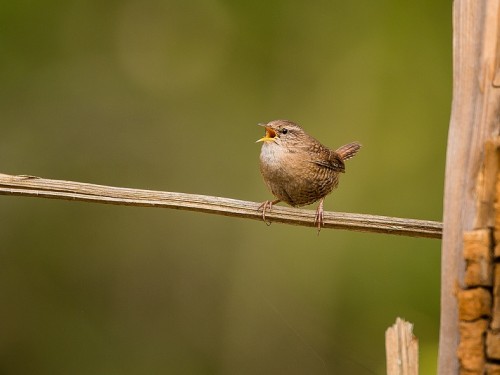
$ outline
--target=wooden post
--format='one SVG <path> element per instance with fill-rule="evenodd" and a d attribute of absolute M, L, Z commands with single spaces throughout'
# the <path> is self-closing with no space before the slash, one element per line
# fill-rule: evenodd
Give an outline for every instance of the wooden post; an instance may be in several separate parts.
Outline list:
<path fill-rule="evenodd" d="M 454 0 L 453 9 L 453 100 L 448 139 L 445 180 L 443 224 L 441 298 L 441 315 L 438 375 L 456 375 L 460 372 L 457 354 L 459 338 L 458 306 L 455 293 L 458 286 L 464 287 L 464 276 L 465 264 L 462 256 L 464 232 L 490 225 L 489 210 L 480 209 L 476 188 L 486 140 L 499 134 L 500 93 L 499 24 L 499 0 Z"/>
<path fill-rule="evenodd" d="M 418 365 L 418 340 L 413 334 L 413 325 L 397 317 L 395 324 L 386 330 L 386 353 L 387 375 L 418 375 L 419 368 Z"/>

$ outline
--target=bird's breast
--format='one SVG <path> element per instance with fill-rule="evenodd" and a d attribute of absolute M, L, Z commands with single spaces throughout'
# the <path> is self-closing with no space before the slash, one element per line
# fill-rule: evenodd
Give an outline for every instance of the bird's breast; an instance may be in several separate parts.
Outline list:
<path fill-rule="evenodd" d="M 296 149 L 291 152 L 285 148 L 273 143 L 263 145 L 260 156 L 260 169 L 266 183 L 269 188 L 275 196 L 293 206 L 299 206 L 309 204 L 321 198 L 330 192 L 336 185 L 338 181 L 337 173 L 328 168 L 320 167 L 311 161 L 311 155 L 304 151 L 300 152 Z"/>
<path fill-rule="evenodd" d="M 261 163 L 263 163 L 267 165 L 272 165 L 279 164 L 283 158 L 283 150 L 280 150 L 280 147 L 276 145 L 268 143 L 265 143 L 262 145 L 260 157 Z"/>

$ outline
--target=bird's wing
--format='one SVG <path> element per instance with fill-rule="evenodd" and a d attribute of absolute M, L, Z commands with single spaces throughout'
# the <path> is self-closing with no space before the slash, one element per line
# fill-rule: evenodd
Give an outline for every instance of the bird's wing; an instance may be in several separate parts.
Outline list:
<path fill-rule="evenodd" d="M 288 152 L 293 153 L 303 153 L 309 157 L 310 162 L 320 167 L 329 169 L 335 172 L 345 172 L 345 165 L 341 155 L 338 153 L 329 149 L 318 142 L 314 142 L 314 144 L 310 145 L 306 145 L 302 144 L 292 145 L 288 146 Z"/>
<path fill-rule="evenodd" d="M 345 166 L 342 157 L 338 153 L 327 148 L 321 145 L 316 145 L 313 149 L 310 154 L 312 158 L 312 162 L 317 165 L 331 170 L 337 172 L 345 172 Z"/>

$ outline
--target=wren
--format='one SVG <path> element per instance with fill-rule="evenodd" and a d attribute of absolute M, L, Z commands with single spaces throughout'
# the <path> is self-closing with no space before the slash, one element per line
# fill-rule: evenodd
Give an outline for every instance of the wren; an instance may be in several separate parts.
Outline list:
<path fill-rule="evenodd" d="M 262 211 L 262 218 L 267 223 L 266 212 L 270 211 L 273 205 L 282 201 L 294 207 L 306 206 L 319 200 L 314 223 L 318 229 L 318 235 L 323 225 L 323 205 L 325 197 L 337 187 L 339 182 L 339 174 L 345 172 L 345 161 L 355 156 L 362 146 L 357 142 L 349 143 L 333 151 L 308 134 L 297 124 L 287 120 L 275 120 L 265 124 L 258 124 L 265 127 L 265 136 L 256 142 L 263 142 L 260 155 L 260 171 L 268 188 L 277 199 L 273 201 L 268 200 L 262 203 L 258 209 Z"/>

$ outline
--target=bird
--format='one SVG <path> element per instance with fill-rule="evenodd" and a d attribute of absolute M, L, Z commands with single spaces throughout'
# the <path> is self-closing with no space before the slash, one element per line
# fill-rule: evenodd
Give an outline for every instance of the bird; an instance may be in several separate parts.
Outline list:
<path fill-rule="evenodd" d="M 263 221 L 270 225 L 266 219 L 266 213 L 272 210 L 272 206 L 282 201 L 293 207 L 300 207 L 320 201 L 316 211 L 314 223 L 319 233 L 323 225 L 323 208 L 325 197 L 329 194 L 338 186 L 340 173 L 345 173 L 345 161 L 355 156 L 361 147 L 361 143 L 353 142 L 344 145 L 333 151 L 305 132 L 301 126 L 289 120 L 274 120 L 267 123 L 260 123 L 265 129 L 265 136 L 255 142 L 262 142 L 260 157 L 260 171 L 268 188 L 277 199 L 264 201 L 258 208 L 262 213 Z"/>

